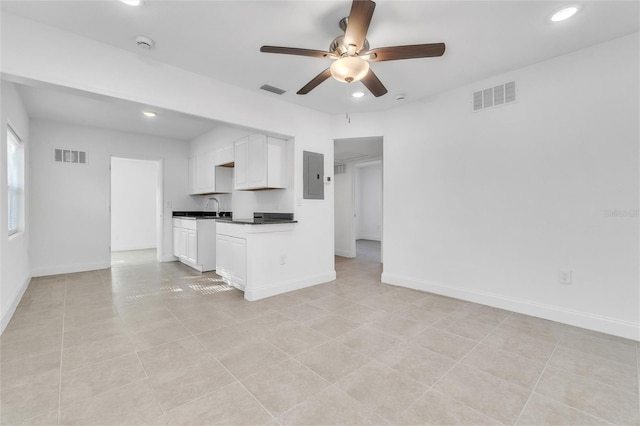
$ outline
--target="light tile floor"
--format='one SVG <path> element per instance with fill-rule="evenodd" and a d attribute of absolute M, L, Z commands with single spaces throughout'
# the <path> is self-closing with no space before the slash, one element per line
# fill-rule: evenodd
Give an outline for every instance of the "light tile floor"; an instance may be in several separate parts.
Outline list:
<path fill-rule="evenodd" d="M 223 284 L 215 273 L 199 274 L 178 263 L 156 263 L 154 251 L 132 252 L 114 255 L 112 269 L 34 279 L 1 339 L 1 424 L 56 425 L 221 424 L 255 425 L 360 424 L 554 424 L 638 424 L 638 346 L 636 342 L 440 296 L 381 284 L 375 244 L 361 243 L 361 256 L 355 259 L 336 258 L 337 281 L 256 302 L 245 302 L 241 293 Z"/>

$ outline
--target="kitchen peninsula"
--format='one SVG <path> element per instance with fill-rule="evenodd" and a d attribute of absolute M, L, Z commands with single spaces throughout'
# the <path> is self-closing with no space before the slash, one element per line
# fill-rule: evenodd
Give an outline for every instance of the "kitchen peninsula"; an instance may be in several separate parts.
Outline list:
<path fill-rule="evenodd" d="M 254 213 L 254 218 L 240 219 L 223 218 L 217 219 L 216 236 L 216 273 L 222 277 L 226 282 L 244 292 L 246 300 L 252 301 L 293 290 L 291 281 L 288 277 L 287 257 L 293 248 L 291 235 L 297 221 L 293 220 L 293 214 L 279 213 Z"/>

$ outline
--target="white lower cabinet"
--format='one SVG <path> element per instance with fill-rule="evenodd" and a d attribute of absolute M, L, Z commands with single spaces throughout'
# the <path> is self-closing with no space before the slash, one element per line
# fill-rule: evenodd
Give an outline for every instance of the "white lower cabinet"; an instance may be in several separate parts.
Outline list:
<path fill-rule="evenodd" d="M 235 222 L 219 221 L 216 226 L 216 250 L 217 254 L 216 267 L 216 272 L 228 284 L 244 292 L 245 299 L 250 301 L 257 300 L 308 286 L 308 281 L 304 280 L 302 285 L 295 282 L 296 269 L 292 268 L 289 262 L 295 258 L 293 247 L 293 231 L 295 227 L 295 223 L 269 224 L 246 224 Z"/>
<path fill-rule="evenodd" d="M 216 266 L 216 233 L 215 220 L 207 219 L 202 220 L 173 218 L 173 254 L 177 257 L 179 261 L 201 272 L 214 270 Z"/>
<path fill-rule="evenodd" d="M 246 285 L 246 239 L 225 235 L 217 234 L 216 239 L 216 250 L 219 255 L 217 258 L 216 272 L 221 276 L 231 285 L 243 291 Z"/>

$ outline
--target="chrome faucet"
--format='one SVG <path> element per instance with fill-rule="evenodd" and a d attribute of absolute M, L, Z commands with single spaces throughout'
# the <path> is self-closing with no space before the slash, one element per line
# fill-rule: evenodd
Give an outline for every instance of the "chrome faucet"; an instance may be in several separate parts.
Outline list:
<path fill-rule="evenodd" d="M 211 201 L 215 201 L 216 203 L 216 216 L 220 216 L 220 212 L 219 208 L 220 206 L 218 198 L 212 197 L 210 198 L 209 198 L 205 206 L 205 210 L 208 210 Z"/>

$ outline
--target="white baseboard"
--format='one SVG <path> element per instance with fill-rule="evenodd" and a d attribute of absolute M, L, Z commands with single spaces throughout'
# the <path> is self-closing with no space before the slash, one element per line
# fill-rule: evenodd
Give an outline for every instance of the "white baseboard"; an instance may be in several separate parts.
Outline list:
<path fill-rule="evenodd" d="M 31 276 L 28 276 L 24 282 L 20 286 L 16 292 L 10 300 L 12 300 L 3 312 L 0 321 L 0 334 L 2 334 L 9 323 L 16 309 L 31 281 Z"/>
<path fill-rule="evenodd" d="M 355 256 L 350 251 L 346 250 L 341 250 L 335 249 L 334 251 L 335 255 L 348 258 L 354 258 Z"/>
<path fill-rule="evenodd" d="M 250 289 L 245 288 L 245 300 L 254 301 L 292 291 L 308 287 L 315 285 L 332 281 L 336 279 L 336 274 L 335 270 L 333 271 L 311 276 L 304 277 L 299 279 L 276 283 L 265 284 L 254 286 Z"/>
<path fill-rule="evenodd" d="M 178 261 L 178 258 L 172 255 L 164 255 L 163 257 L 162 255 L 160 262 L 171 262 Z"/>
<path fill-rule="evenodd" d="M 640 324 L 632 322 L 585 312 L 508 297 L 502 295 L 454 287 L 441 283 L 416 279 L 395 274 L 383 273 L 381 279 L 383 283 L 424 291 L 503 309 L 518 313 L 537 317 L 587 329 L 634 340 L 640 341 Z"/>
<path fill-rule="evenodd" d="M 62 265 L 50 267 L 35 268 L 32 272 L 32 277 L 37 277 L 55 275 L 72 273 L 90 271 L 105 269 L 109 269 L 111 266 L 110 260 L 106 262 L 100 262 L 85 264 L 80 264 Z"/>

